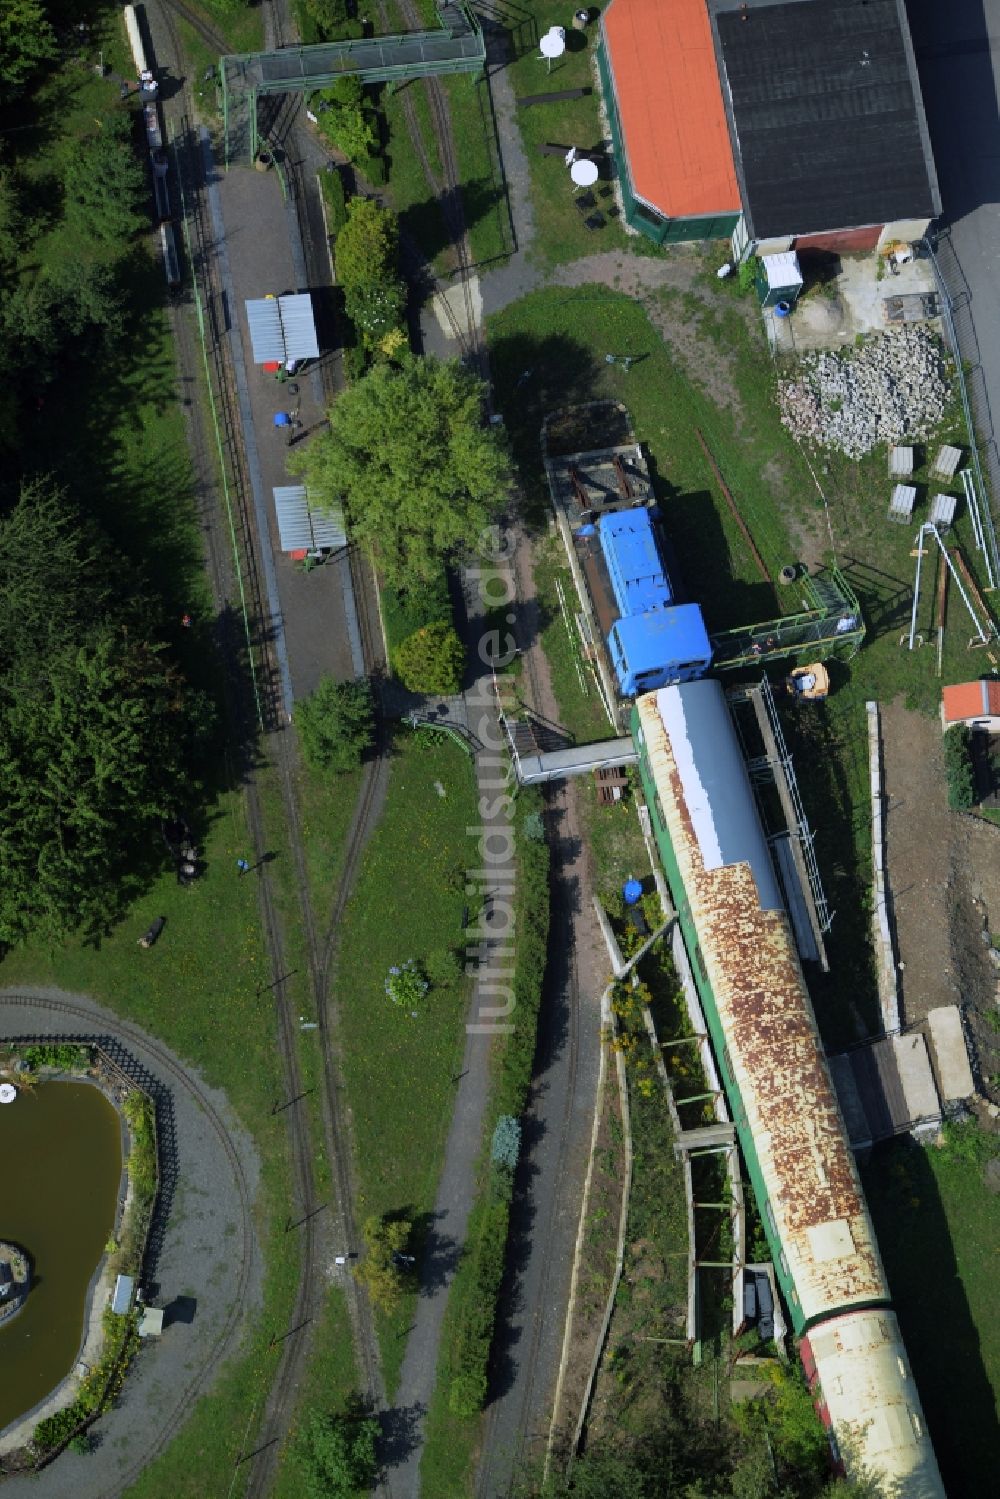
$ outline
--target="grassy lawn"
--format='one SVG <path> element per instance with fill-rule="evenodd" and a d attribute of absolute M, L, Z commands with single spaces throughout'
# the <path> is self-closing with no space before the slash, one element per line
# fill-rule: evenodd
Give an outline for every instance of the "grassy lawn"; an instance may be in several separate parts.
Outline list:
<path fill-rule="evenodd" d="M 467 979 L 432 987 L 415 1018 L 392 1007 L 383 990 L 390 967 L 412 958 L 420 965 L 446 950 L 461 952 L 465 872 L 479 862 L 475 844 L 465 830 L 477 823 L 471 762 L 453 743 L 430 743 L 425 736 L 400 737 L 395 746 L 389 789 L 381 822 L 373 835 L 343 923 L 337 976 L 344 1074 L 351 1101 L 359 1188 L 358 1217 L 403 1212 L 420 1228 L 433 1206 L 454 1096 L 453 1078 L 463 1053 Z M 398 1376 L 412 1306 L 391 1319 L 379 1317 L 386 1382 L 391 1394 Z"/>
<path fill-rule="evenodd" d="M 970 1152 L 894 1144 L 877 1153 L 862 1174 L 893 1296 L 948 1494 L 960 1495 L 986 1494 L 993 1486 L 1000 1431 L 997 1419 L 997 1394 L 1000 1389 L 1000 1312 L 995 1291 L 1000 1239 L 1000 1198 L 983 1183 L 983 1161 Z"/>
<path fill-rule="evenodd" d="M 460 179 L 462 202 L 474 265 L 481 270 L 494 267 L 509 255 L 511 248 L 511 232 L 488 84 L 482 76 L 458 75 L 440 80 L 449 105 Z"/>
<path fill-rule="evenodd" d="M 629 249 L 641 253 L 658 253 L 651 242 L 640 236 L 627 235 L 617 221 L 611 218 L 598 232 L 588 231 L 574 202 L 572 185 L 562 156 L 541 155 L 539 147 L 548 144 L 594 148 L 606 138 L 599 114 L 600 98 L 593 64 L 598 31 L 595 24 L 584 33 L 571 29 L 568 9 L 552 0 L 541 0 L 531 7 L 531 20 L 525 19 L 511 34 L 515 61 L 507 69 L 516 98 L 586 87 L 593 91 L 581 98 L 537 105 L 517 111 L 517 118 L 530 168 L 535 234 L 529 255 L 547 267 L 598 251 Z M 539 53 L 538 40 L 555 23 L 566 28 L 567 50 L 548 73 Z M 601 200 L 602 212 L 615 201 L 610 197 Z"/>

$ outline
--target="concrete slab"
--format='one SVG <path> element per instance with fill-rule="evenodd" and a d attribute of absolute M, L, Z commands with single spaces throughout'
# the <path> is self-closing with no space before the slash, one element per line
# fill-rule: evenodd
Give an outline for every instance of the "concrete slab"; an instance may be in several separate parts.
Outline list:
<path fill-rule="evenodd" d="M 777 321 L 789 324 L 796 351 L 845 347 L 858 335 L 885 331 L 888 326 L 883 311 L 883 302 L 890 297 L 927 294 L 937 290 L 929 260 L 916 259 L 901 266 L 896 276 L 884 271 L 885 258 L 874 255 L 842 256 L 840 273 L 822 289 L 808 294 L 797 304 L 791 317 Z M 940 319 L 932 319 L 930 324 L 941 332 Z"/>
<path fill-rule="evenodd" d="M 940 1117 L 940 1104 L 923 1035 L 919 1033 L 904 1034 L 892 1037 L 892 1047 L 909 1118 L 913 1121 Z"/>
<path fill-rule="evenodd" d="M 362 673 L 360 649 L 344 603 L 344 585 L 349 583 L 346 553 L 309 572 L 280 552 L 272 489 L 297 481 L 288 471 L 289 447 L 273 421 L 276 412 L 297 410 L 301 428 L 296 435 L 296 447 L 325 426 L 323 394 L 318 369 L 295 380 L 296 394 L 254 365 L 244 307 L 244 298 L 306 290 L 297 225 L 284 203 L 277 175 L 234 166 L 218 182 L 235 305 L 228 307 L 229 320 L 239 331 L 247 373 L 247 387 L 268 527 L 267 539 L 271 545 L 294 699 L 312 692 L 322 676 L 329 674 L 341 679 Z"/>
<path fill-rule="evenodd" d="M 964 1032 L 958 1007 L 951 1004 L 928 1011 L 927 1020 L 941 1094 L 945 1104 L 966 1099 L 975 1092 L 975 1085 L 969 1061 Z"/>

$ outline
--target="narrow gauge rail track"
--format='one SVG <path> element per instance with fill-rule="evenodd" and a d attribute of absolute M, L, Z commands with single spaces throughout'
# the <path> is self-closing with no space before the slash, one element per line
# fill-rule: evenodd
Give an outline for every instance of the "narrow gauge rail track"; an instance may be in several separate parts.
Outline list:
<path fill-rule="evenodd" d="M 185 1386 L 151 1445 L 147 1447 L 141 1459 L 118 1478 L 119 1493 L 136 1481 L 143 1470 L 160 1454 L 187 1419 L 202 1392 L 229 1349 L 242 1317 L 252 1267 L 255 1240 L 252 1203 L 243 1167 L 226 1125 L 211 1099 L 167 1047 L 118 1017 L 103 1030 L 90 1009 L 77 1003 L 25 994 L 3 993 L 2 1008 L 46 1013 L 82 1027 L 79 1038 L 95 1040 L 110 1030 L 118 1040 L 151 1057 L 160 1073 L 193 1097 L 221 1143 L 231 1167 L 240 1205 L 240 1233 L 236 1290 L 230 1310 L 212 1346 L 208 1359 Z"/>
<path fill-rule="evenodd" d="M 285 730 L 272 734 L 269 749 L 279 780 L 317 1018 L 323 1068 L 321 1110 L 325 1148 L 333 1176 L 335 1233 L 341 1246 L 357 1243 L 348 1123 L 341 1103 L 334 1033 L 328 990 L 338 925 L 348 899 L 388 769 L 380 720 L 377 755 L 366 767 L 334 909 L 322 940 L 319 936 L 309 890 L 295 784 L 298 756 L 295 741 Z M 265 595 L 257 560 L 257 547 L 269 544 L 267 537 L 257 538 L 245 464 L 239 415 L 223 336 L 221 288 L 215 282 L 211 227 L 206 220 L 202 160 L 189 120 L 185 118 L 186 170 L 193 192 L 195 235 L 205 270 L 211 351 L 223 412 L 228 454 L 239 504 L 240 547 L 251 584 L 252 611 L 258 624 L 265 617 Z M 265 1495 L 273 1481 L 283 1440 L 290 1422 L 310 1338 L 303 1335 L 286 1339 L 268 1397 L 246 1485 L 248 1496 Z M 326 1282 L 315 1215 L 323 1205 L 314 1202 L 307 1120 L 295 1104 L 292 1141 L 304 1233 L 302 1269 L 292 1326 L 304 1329 Z M 351 1277 L 344 1282 L 361 1382 L 378 1406 L 384 1403 L 378 1347 L 369 1302 Z M 364 558 L 352 547 L 349 562 L 356 600 L 365 671 L 377 676 L 381 662 L 372 585 Z M 306 211 L 305 186 L 292 152 L 285 163 L 301 226 L 309 285 L 319 287 L 328 280 L 325 245 L 318 247 Z M 294 1060 L 296 1073 L 288 1078 L 289 1097 L 299 1096 L 295 1020 L 282 984 L 276 988 L 282 1051 Z M 259 646 L 267 664 L 268 726 L 279 724 L 280 689 L 275 665 L 265 640 Z M 259 804 L 254 787 L 252 817 L 258 858 L 264 847 Z M 198 32 L 220 54 L 227 50 L 225 40 L 203 24 Z M 180 63 L 180 42 L 170 16 L 164 18 Z M 333 395 L 330 367 L 324 366 L 323 376 L 328 395 Z M 272 24 L 279 37 L 282 17 L 272 5 Z M 180 0 L 166 0 L 171 8 L 188 15 Z M 292 98 L 290 127 L 301 101 Z"/>
<path fill-rule="evenodd" d="M 320 1279 L 320 1252 L 309 1124 L 304 1104 L 298 1056 L 298 1026 L 288 989 L 282 928 L 267 864 L 261 862 L 266 846 L 260 791 L 250 767 L 254 717 L 244 656 L 227 602 L 232 596 L 233 560 L 217 505 L 207 505 L 205 526 L 210 573 L 222 624 L 222 650 L 228 665 L 227 684 L 231 720 L 238 728 L 249 833 L 258 864 L 260 914 L 271 970 L 282 1073 L 288 1098 L 295 1101 L 287 1108 L 294 1198 L 302 1232 L 300 1275 L 291 1322 L 296 1335 L 283 1337 L 257 1446 L 248 1461 L 240 1451 L 235 1455 L 234 1484 L 240 1462 L 249 1461 L 244 1492 L 255 1496 L 265 1494 L 274 1472 L 291 1402 L 308 1344 L 307 1332 Z M 256 645 L 262 668 L 256 714 L 271 730 L 281 723 L 281 697 L 277 666 L 261 622 L 268 619 L 236 392 L 226 348 L 222 292 L 213 250 L 214 238 L 207 214 L 203 154 L 183 94 L 171 111 L 178 176 L 191 230 L 192 271 L 204 291 L 205 336 L 234 502 L 232 543 L 243 578 L 251 631 L 250 650 Z M 159 15 L 173 54 L 169 61 L 180 76 L 182 51 L 171 9 L 162 8 Z M 199 367 L 192 330 L 180 316 L 175 324 L 186 369 Z M 295 751 L 286 732 L 272 735 L 280 761 Z M 297 827 L 289 825 L 289 839 L 299 863 L 302 856 Z M 204 26 L 199 31 L 215 49 L 225 43 Z"/>

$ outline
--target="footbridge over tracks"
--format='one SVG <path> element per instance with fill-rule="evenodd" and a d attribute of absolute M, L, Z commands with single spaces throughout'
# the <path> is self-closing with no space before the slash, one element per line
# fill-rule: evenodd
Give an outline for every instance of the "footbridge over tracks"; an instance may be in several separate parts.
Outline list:
<path fill-rule="evenodd" d="M 711 636 L 713 652 L 712 665 L 715 670 L 740 669 L 791 656 L 804 660 L 852 659 L 860 648 L 865 636 L 865 627 L 859 602 L 852 588 L 838 568 L 832 567 L 799 579 L 804 608 L 801 612 L 756 625 L 737 628 Z"/>
<path fill-rule="evenodd" d="M 485 68 L 485 43 L 479 23 L 461 0 L 439 0 L 436 10 L 442 26 L 438 29 L 304 46 L 289 46 L 273 52 L 224 56 L 219 61 L 227 168 L 234 160 L 255 160 L 258 150 L 257 101 L 261 96 L 291 92 L 307 93 L 328 87 L 339 78 L 352 74 L 363 83 L 396 82 L 442 74 L 475 73 Z"/>

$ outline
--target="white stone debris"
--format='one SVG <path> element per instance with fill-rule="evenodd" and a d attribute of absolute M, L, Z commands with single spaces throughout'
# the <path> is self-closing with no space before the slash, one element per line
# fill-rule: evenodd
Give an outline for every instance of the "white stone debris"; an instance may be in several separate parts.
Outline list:
<path fill-rule="evenodd" d="M 922 326 L 906 326 L 877 336 L 856 351 L 816 352 L 803 357 L 798 378 L 779 381 L 779 405 L 782 423 L 799 440 L 840 451 L 857 460 L 878 445 L 929 436 L 941 420 L 948 398 L 948 380 L 945 354 L 937 336 Z"/>

